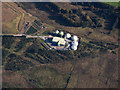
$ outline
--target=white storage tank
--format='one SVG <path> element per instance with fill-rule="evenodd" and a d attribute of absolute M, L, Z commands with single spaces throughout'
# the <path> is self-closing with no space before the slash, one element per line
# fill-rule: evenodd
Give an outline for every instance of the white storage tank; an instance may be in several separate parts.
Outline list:
<path fill-rule="evenodd" d="M 72 50 L 77 50 L 77 46 L 73 45 L 71 47 Z"/>
<path fill-rule="evenodd" d="M 58 33 L 62 36 L 64 35 L 64 32 L 62 31 Z"/>
<path fill-rule="evenodd" d="M 65 35 L 66 38 L 70 38 L 71 36 L 72 35 L 68 33 Z"/>
<path fill-rule="evenodd" d="M 78 42 L 76 41 L 74 41 L 73 40 L 72 45 L 77 46 L 78 46 Z"/>
<path fill-rule="evenodd" d="M 72 35 L 72 40 L 75 41 L 79 40 L 78 39 L 78 37 L 74 35 L 73 37 Z"/>
<path fill-rule="evenodd" d="M 59 34 L 59 31 L 57 30 L 54 32 L 57 34 Z"/>

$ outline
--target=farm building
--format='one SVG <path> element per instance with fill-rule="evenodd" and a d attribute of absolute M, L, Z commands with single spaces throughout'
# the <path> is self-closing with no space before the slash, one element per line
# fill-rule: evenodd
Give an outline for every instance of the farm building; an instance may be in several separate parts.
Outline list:
<path fill-rule="evenodd" d="M 53 37 L 52 41 L 53 43 L 57 43 L 58 46 L 62 46 L 63 45 L 64 47 L 65 43 L 65 40 L 62 38 L 57 37 Z"/>

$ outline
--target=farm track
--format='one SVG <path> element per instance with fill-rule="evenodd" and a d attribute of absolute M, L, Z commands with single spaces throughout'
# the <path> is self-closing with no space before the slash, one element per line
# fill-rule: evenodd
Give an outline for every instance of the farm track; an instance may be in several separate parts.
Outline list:
<path fill-rule="evenodd" d="M 71 73 L 70 71 L 69 76 L 66 82 L 67 82 L 65 88 L 70 88 L 68 86 L 71 79 L 72 74 L 76 65 L 77 61 L 77 59 L 74 63 L 73 67 L 71 67 Z"/>
<path fill-rule="evenodd" d="M 20 25 L 22 26 L 22 24 L 20 24 L 22 22 L 24 18 L 24 12 L 21 16 L 21 18 L 19 19 L 17 24 L 16 25 L 18 31 L 20 32 L 19 27 L 20 29 Z"/>
<path fill-rule="evenodd" d="M 24 18 L 24 12 L 19 19 L 16 25 L 16 28 L 18 32 L 20 32 L 19 27 L 20 29 L 20 24 Z M 22 26 L 22 25 L 21 24 L 21 26 Z"/>
<path fill-rule="evenodd" d="M 6 5 L 9 7 L 16 12 L 20 14 L 22 14 L 22 12 L 16 8 L 8 2 Z M 4 4 L 5 4 L 5 3 L 4 2 Z M 8 6 L 8 5 L 9 5 L 10 6 Z"/>

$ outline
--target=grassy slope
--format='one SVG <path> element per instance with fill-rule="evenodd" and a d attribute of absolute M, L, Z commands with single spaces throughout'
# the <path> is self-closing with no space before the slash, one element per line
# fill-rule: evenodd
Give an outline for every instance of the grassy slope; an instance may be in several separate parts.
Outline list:
<path fill-rule="evenodd" d="M 81 43 L 78 51 L 71 51 L 69 55 L 65 54 L 64 56 L 65 52 L 60 53 L 52 51 L 48 51 L 44 50 L 45 54 L 41 50 L 41 54 L 37 53 L 38 48 L 44 49 L 45 48 L 41 46 L 39 38 L 36 43 L 35 40 L 32 41 L 35 45 L 29 43 L 22 47 L 23 48 L 19 51 L 15 52 L 16 49 L 20 47 L 16 45 L 20 42 L 18 42 L 14 43 L 8 51 L 11 51 L 11 53 L 15 53 L 19 56 L 20 56 L 24 59 L 30 61 L 35 65 L 31 66 L 26 69 L 22 70 L 19 70 L 14 73 L 12 70 L 3 72 L 3 87 L 33 87 L 60 87 L 78 87 L 82 88 L 103 87 L 107 87 L 105 88 L 112 87 L 116 87 L 117 85 L 117 54 L 115 54 L 108 52 L 101 51 L 98 49 L 94 49 L 97 47 L 88 48 L 88 47 L 85 43 L 83 44 Z M 54 30 L 56 28 L 60 28 L 66 31 L 77 35 L 88 42 L 92 40 L 99 41 L 97 40 L 102 41 L 111 42 L 110 37 L 112 37 L 106 34 L 103 34 L 99 31 L 88 28 L 83 28 L 79 27 L 77 28 L 71 27 L 67 27 L 60 25 L 53 21 L 52 22 L 54 23 L 49 23 L 52 21 L 45 16 L 44 15 L 45 13 L 42 15 L 48 20 L 47 25 L 45 22 L 44 25 L 46 25 L 50 30 L 50 31 Z M 34 57 L 34 59 L 25 56 L 26 50 L 32 45 L 33 45 L 34 49 L 36 50 L 35 53 L 29 54 Z M 54 58 L 55 60 L 54 64 L 49 62 L 44 64 L 41 64 L 38 60 L 45 61 L 49 60 L 53 61 Z M 92 56 L 84 57 L 80 57 L 86 53 L 83 52 L 90 52 L 90 53 L 94 52 Z M 9 58 L 6 56 L 5 60 L 7 61 Z M 93 32 L 89 35 L 88 34 L 89 32 Z M 35 58 L 38 56 L 37 60 Z M 51 55 L 49 56 L 49 54 L 53 54 Z M 70 80 L 66 80 L 70 78 Z M 51 56 L 53 56 L 54 57 L 49 57 Z M 94 35 L 97 34 L 97 36 Z M 11 74 L 9 73 L 12 72 Z M 14 78 L 15 75 L 15 80 Z"/>
<path fill-rule="evenodd" d="M 118 6 L 116 7 L 120 6 L 120 2 L 105 2 L 108 4 L 114 6 Z"/>
<path fill-rule="evenodd" d="M 113 54 L 109 52 L 99 51 L 99 49 L 96 51 L 95 47 L 91 48 L 89 48 L 89 50 L 93 50 L 95 52 L 92 56 L 84 57 L 80 56 L 79 58 L 79 55 L 85 53 L 83 52 L 88 52 L 87 49 L 84 48 L 87 47 L 87 46 L 81 43 L 82 46 L 80 50 L 83 50 L 81 51 L 73 51 L 67 52 L 63 51 L 59 52 L 55 51 L 48 51 L 44 50 L 40 52 L 42 53 L 40 54 L 36 52 L 40 50 L 39 48 L 44 49 L 41 46 L 40 42 L 42 42 L 41 40 L 37 39 L 30 40 L 32 41 L 25 40 L 22 38 L 17 37 L 16 39 L 14 38 L 13 37 L 14 41 L 13 43 L 4 43 L 3 46 L 3 50 L 4 48 L 4 46 L 8 44 L 10 45 L 11 44 L 11 48 L 9 49 L 8 50 L 6 46 L 5 50 L 9 51 L 6 56 L 6 58 L 4 55 L 4 63 L 3 67 L 4 72 L 3 73 L 3 87 L 15 87 L 13 88 L 22 87 L 45 87 L 72 87 L 90 87 L 90 88 L 94 87 L 94 83 L 96 87 L 109 87 L 109 85 L 111 85 L 110 87 L 116 87 L 116 82 L 112 82 L 112 80 L 117 80 L 117 72 L 116 74 L 117 66 L 117 54 Z M 32 50 L 32 54 L 31 55 L 35 57 L 39 56 L 40 58 L 37 59 L 37 60 L 33 58 L 27 57 L 25 54 L 27 49 L 33 44 L 35 45 L 33 50 L 35 50 L 36 50 L 34 53 Z M 18 60 L 13 58 L 13 56 L 8 58 L 8 54 L 9 55 L 14 53 L 18 58 L 20 56 L 22 59 L 22 61 L 26 60 L 31 62 L 32 64 L 21 62 Z M 53 61 L 53 63 L 49 62 L 43 64 L 38 61 L 38 59 L 40 60 L 41 57 L 41 61 L 47 61 L 48 59 L 52 61 Z M 107 85 L 103 84 L 108 80 L 109 80 L 109 83 Z M 16 83 L 15 85 L 15 80 L 13 79 L 13 75 L 15 74 Z M 20 80 L 19 80 L 20 76 L 24 82 L 23 84 Z M 6 68 L 8 69 L 10 68 L 14 70 L 6 70 L 4 70 L 5 67 Z M 14 68 L 11 68 L 13 62 L 15 66 Z M 10 72 L 16 72 L 16 75 L 15 73 L 8 74 Z M 20 48 L 21 47 L 20 51 L 16 49 Z M 50 54 L 53 54 L 51 55 L 53 59 L 51 59 Z M 20 44 L 20 42 L 23 42 L 23 44 Z M 43 51 L 45 51 L 43 57 Z M 8 65 L 11 64 L 8 68 L 8 66 L 5 65 Z M 20 70 L 17 70 L 18 66 Z M 12 61 L 9 60 L 11 57 Z M 52 60 L 55 58 L 55 61 Z M 100 77 L 99 74 L 99 73 L 101 73 Z M 8 39 L 10 39 L 9 36 Z M 70 76 L 70 81 L 69 79 Z M 53 55 L 54 53 L 54 57 Z M 62 59 L 63 57 L 63 61 Z M 10 79 L 9 77 L 10 75 Z M 104 79 L 103 77 L 104 75 Z"/>

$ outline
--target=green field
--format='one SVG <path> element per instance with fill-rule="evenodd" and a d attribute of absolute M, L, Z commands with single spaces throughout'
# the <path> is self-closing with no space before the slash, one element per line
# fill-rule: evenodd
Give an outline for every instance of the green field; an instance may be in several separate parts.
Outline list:
<path fill-rule="evenodd" d="M 116 7 L 120 6 L 120 2 L 105 2 L 108 4 L 114 6 L 118 6 Z"/>
<path fill-rule="evenodd" d="M 31 26 L 27 32 L 25 33 L 28 34 L 32 34 L 36 32 L 37 32 L 37 30 Z"/>
<path fill-rule="evenodd" d="M 6 23 L 4 22 L 2 22 L 2 26 L 3 28 L 2 33 L 7 34 L 12 34 L 19 33 L 16 28 L 16 23 L 18 20 L 19 16 L 17 17 L 11 21 Z"/>

